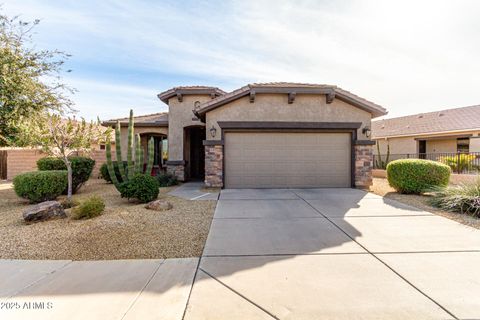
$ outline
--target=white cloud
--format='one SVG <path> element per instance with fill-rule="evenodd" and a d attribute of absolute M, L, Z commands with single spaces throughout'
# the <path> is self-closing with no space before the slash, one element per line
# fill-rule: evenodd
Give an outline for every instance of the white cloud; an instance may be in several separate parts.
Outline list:
<path fill-rule="evenodd" d="M 480 94 L 477 87 L 480 82 L 480 66 L 477 60 L 480 42 L 474 40 L 480 37 L 480 1 L 344 1 L 340 2 L 251 0 L 226 2 L 175 2 L 113 1 L 51 2 L 27 0 L 6 2 L 5 7 L 10 12 L 20 12 L 31 18 L 37 17 L 44 18 L 38 35 L 41 42 L 56 48 L 65 48 L 74 54 L 73 59 L 87 66 L 93 65 L 102 70 L 74 70 L 83 80 L 75 86 L 81 91 L 74 97 L 78 107 L 86 115 L 96 112 L 107 118 L 121 116 L 133 105 L 140 112 L 156 112 L 164 107 L 156 98 L 157 93 L 174 85 L 195 83 L 217 85 L 230 90 L 249 82 L 260 81 L 294 81 L 336 84 L 388 108 L 392 116 L 480 103 Z"/>

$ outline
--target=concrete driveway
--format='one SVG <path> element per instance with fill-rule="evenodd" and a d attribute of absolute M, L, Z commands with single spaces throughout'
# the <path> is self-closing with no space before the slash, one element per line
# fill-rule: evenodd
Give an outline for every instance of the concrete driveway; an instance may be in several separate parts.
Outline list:
<path fill-rule="evenodd" d="M 480 231 L 400 203 L 358 190 L 350 189 L 256 190 L 252 189 L 234 190 L 222 190 L 204 252 L 196 276 L 185 314 L 186 319 L 480 319 Z"/>

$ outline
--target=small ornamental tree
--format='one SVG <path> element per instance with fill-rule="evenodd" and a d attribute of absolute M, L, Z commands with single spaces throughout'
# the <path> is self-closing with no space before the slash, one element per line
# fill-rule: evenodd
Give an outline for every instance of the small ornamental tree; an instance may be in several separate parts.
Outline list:
<path fill-rule="evenodd" d="M 70 118 L 65 119 L 56 114 L 46 114 L 34 129 L 30 131 L 31 146 L 40 146 L 44 152 L 50 156 L 56 157 L 60 159 L 64 162 L 67 169 L 68 184 L 67 201 L 71 201 L 72 193 L 72 166 L 69 157 L 75 153 L 88 154 L 91 150 L 92 143 L 103 141 L 110 133 L 110 129 L 103 133 L 101 132 L 99 123 L 92 122 L 88 123 L 82 118 L 80 121 Z"/>

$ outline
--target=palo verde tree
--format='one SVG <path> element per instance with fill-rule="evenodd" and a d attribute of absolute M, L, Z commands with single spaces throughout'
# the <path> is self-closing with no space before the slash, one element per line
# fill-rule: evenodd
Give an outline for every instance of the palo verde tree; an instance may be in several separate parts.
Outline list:
<path fill-rule="evenodd" d="M 28 132 L 30 145 L 41 147 L 44 152 L 50 156 L 60 158 L 64 162 L 67 169 L 68 177 L 68 189 L 67 200 L 71 202 L 72 192 L 72 166 L 69 157 L 74 154 L 88 154 L 91 150 L 92 144 L 99 143 L 104 143 L 110 134 L 110 130 L 102 132 L 100 124 L 92 122 L 87 123 L 84 119 L 78 120 L 71 118 L 63 118 L 57 114 L 45 114 L 36 126 Z"/>
<path fill-rule="evenodd" d="M 60 76 L 64 63 L 69 55 L 61 51 L 55 50 L 39 50 L 34 47 L 32 37 L 34 28 L 38 25 L 39 21 L 27 22 L 22 21 L 17 17 L 10 18 L 0 13 L 0 145 L 22 145 L 21 141 L 17 139 L 18 134 L 23 130 L 37 123 L 35 119 L 40 115 L 46 112 L 53 112 L 61 114 L 72 110 L 72 102 L 67 96 L 75 91 L 62 83 Z"/>

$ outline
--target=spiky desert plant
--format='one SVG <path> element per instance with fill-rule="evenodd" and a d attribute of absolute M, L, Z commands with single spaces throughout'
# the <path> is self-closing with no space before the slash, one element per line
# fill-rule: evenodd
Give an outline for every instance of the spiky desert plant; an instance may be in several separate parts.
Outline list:
<path fill-rule="evenodd" d="M 134 178 L 133 177 L 135 172 L 134 171 L 134 167 L 132 151 L 133 147 L 134 130 L 133 111 L 134 110 L 130 110 L 130 115 L 129 119 L 127 143 L 128 143 L 127 148 L 127 153 L 128 173 L 128 179 Z"/>
<path fill-rule="evenodd" d="M 135 150 L 133 147 L 134 134 L 133 136 L 134 129 L 133 112 L 131 109 L 129 119 L 127 143 L 127 164 L 128 166 L 126 172 L 123 166 L 122 152 L 121 145 L 122 145 L 119 122 L 117 122 L 117 126 L 115 132 L 116 154 L 118 167 L 121 174 L 121 182 L 115 174 L 115 170 L 112 159 L 111 144 L 109 138 L 106 147 L 106 156 L 108 172 L 112 182 L 119 191 L 121 183 L 126 182 L 133 178 L 134 175 L 138 173 L 143 174 L 150 174 L 153 168 L 154 156 L 154 141 L 153 137 L 149 140 L 148 147 L 148 163 L 145 173 L 143 169 L 144 155 L 139 133 L 135 137 Z"/>
<path fill-rule="evenodd" d="M 117 121 L 116 128 L 115 127 L 116 154 L 116 159 L 122 159 L 122 155 L 121 144 L 117 142 L 121 141 L 121 128 L 120 121 Z M 123 163 L 117 162 L 120 174 L 123 180 L 127 180 L 127 177 L 125 169 Z"/>

